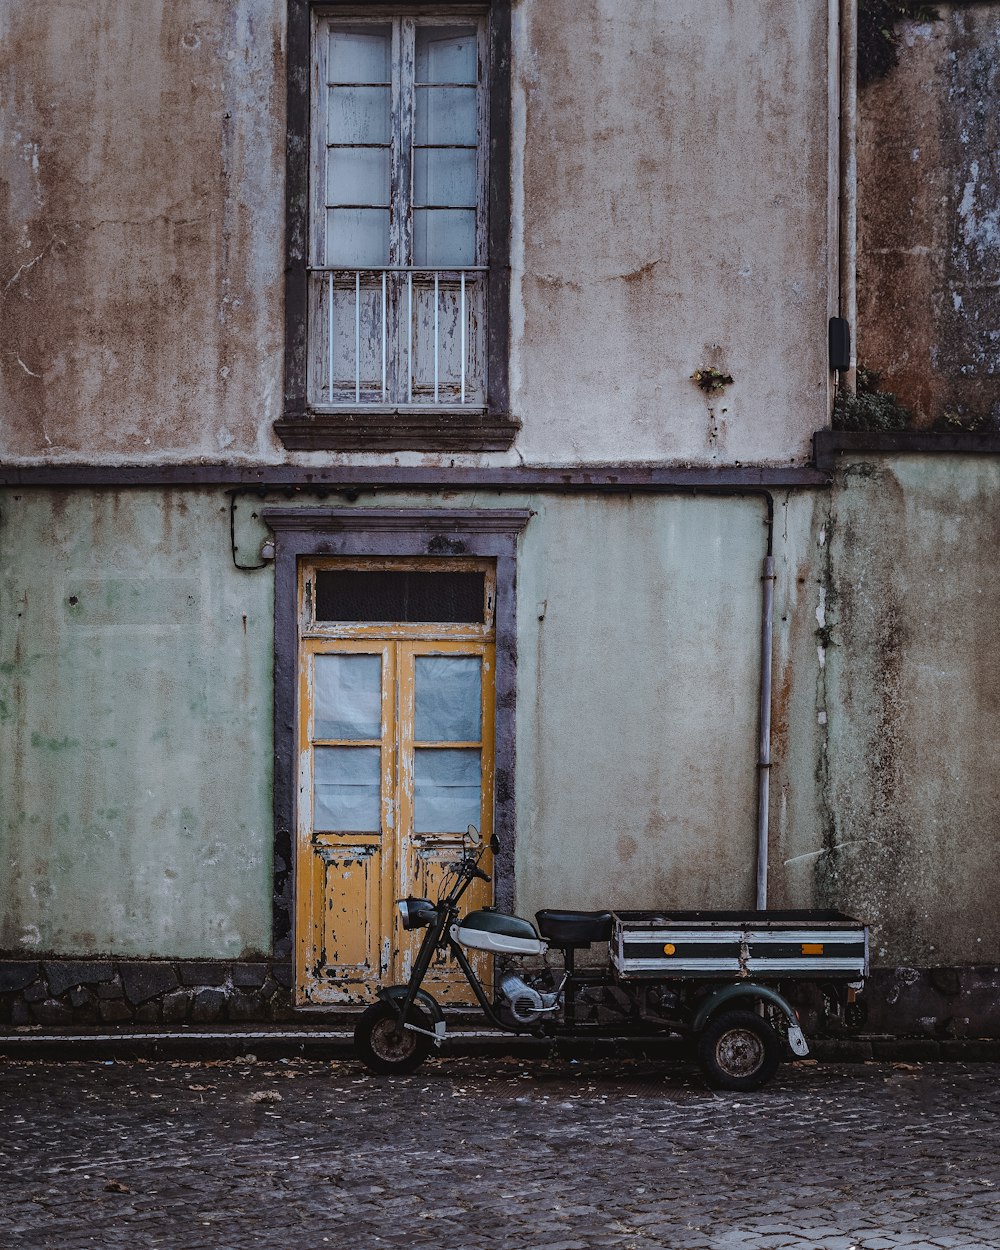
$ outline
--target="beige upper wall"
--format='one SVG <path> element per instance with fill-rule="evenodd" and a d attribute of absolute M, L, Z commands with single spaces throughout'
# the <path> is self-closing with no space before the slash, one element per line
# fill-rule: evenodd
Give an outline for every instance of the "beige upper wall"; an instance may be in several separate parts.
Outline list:
<path fill-rule="evenodd" d="M 678 459 L 705 463 L 806 458 L 811 431 L 827 423 L 828 174 L 827 5 L 820 0 L 744 0 L 708 5 L 702 0 L 530 0 L 515 8 L 515 149 L 524 157 L 515 167 L 515 283 L 514 408 L 526 423 L 521 442 L 528 460 Z M 703 364 L 731 373 L 735 383 L 710 404 L 689 378 Z"/>
<path fill-rule="evenodd" d="M 513 459 L 542 463 L 593 461 L 786 462 L 807 457 L 809 434 L 827 420 L 825 325 L 828 312 L 828 6 L 824 0 L 732 0 L 708 13 L 701 0 L 522 0 L 514 12 L 513 306 L 512 391 L 522 433 Z M 279 415 L 282 377 L 285 69 L 283 0 L 151 0 L 139 7 L 120 0 L 9 0 L 0 11 L 2 182 L 0 186 L 0 454 L 7 460 L 283 459 L 270 424 Z M 732 374 L 736 383 L 710 405 L 689 379 L 694 369 L 711 363 Z"/>
<path fill-rule="evenodd" d="M 11 455 L 134 460 L 256 454 L 271 447 L 270 422 L 279 414 L 281 377 L 284 81 L 282 5 L 275 0 L 151 0 L 138 6 L 121 0 L 57 0 L 45 6 L 15 0 L 0 7 L 3 174 L 6 184 L 0 202 L 0 311 L 2 452 Z"/>

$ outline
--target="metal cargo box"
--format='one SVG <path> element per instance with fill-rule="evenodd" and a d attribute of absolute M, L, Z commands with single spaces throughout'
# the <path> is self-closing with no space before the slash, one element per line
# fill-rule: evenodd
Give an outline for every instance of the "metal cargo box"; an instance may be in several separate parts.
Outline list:
<path fill-rule="evenodd" d="M 868 930 L 863 923 L 836 911 L 627 911 L 615 912 L 610 958 L 621 979 L 739 978 L 772 979 L 786 978 L 861 981 L 868 971 Z"/>

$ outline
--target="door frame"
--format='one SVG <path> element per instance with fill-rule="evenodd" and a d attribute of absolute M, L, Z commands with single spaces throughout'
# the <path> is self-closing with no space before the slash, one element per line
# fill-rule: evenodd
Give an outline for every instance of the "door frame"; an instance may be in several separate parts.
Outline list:
<path fill-rule="evenodd" d="M 496 641 L 494 827 L 502 846 L 494 861 L 494 900 L 499 909 L 513 910 L 515 903 L 515 712 L 517 644 L 516 611 L 516 565 L 518 537 L 532 515 L 525 509 L 398 509 L 299 507 L 264 508 L 261 515 L 275 536 L 274 710 L 273 781 L 274 818 L 272 952 L 274 958 L 291 960 L 294 952 L 296 794 L 296 743 L 299 634 L 298 571 L 303 561 L 327 556 L 456 559 L 473 557 L 494 560 L 496 568 L 495 631 Z"/>

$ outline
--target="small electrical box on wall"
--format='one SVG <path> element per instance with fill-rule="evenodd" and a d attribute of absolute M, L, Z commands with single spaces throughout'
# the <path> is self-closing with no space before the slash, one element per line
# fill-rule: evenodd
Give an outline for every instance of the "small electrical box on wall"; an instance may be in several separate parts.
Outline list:
<path fill-rule="evenodd" d="M 843 317 L 835 316 L 829 319 L 828 339 L 829 365 L 830 370 L 840 372 L 849 370 L 851 362 L 851 330 L 849 321 Z"/>

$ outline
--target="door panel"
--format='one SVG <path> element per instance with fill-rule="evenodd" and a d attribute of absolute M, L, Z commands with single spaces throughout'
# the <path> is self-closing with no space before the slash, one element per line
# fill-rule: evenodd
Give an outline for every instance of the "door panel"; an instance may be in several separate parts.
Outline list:
<path fill-rule="evenodd" d="M 318 1003 L 369 1001 L 390 967 L 392 938 L 396 764 L 395 741 L 395 655 L 391 644 L 349 641 L 334 644 L 309 639 L 302 644 L 299 698 L 299 777 L 296 873 L 297 985 L 301 1000 Z"/>
<path fill-rule="evenodd" d="M 401 893 L 436 898 L 450 867 L 462 855 L 462 836 L 470 824 L 476 825 L 487 843 L 492 833 L 493 805 L 494 645 L 440 641 L 398 643 L 397 666 L 399 689 L 399 865 Z M 450 961 L 432 965 L 426 978 L 427 989 L 447 1003 L 472 1003 L 476 1000 L 456 962 Z M 492 885 L 475 880 L 463 896 L 463 911 L 491 904 Z M 420 933 L 398 932 L 403 968 L 408 968 L 419 944 Z M 493 963 L 487 955 L 467 952 L 480 980 L 488 987 Z M 488 851 L 480 864 L 488 874 L 493 864 Z"/>
<path fill-rule="evenodd" d="M 327 842 L 317 844 L 316 853 L 324 869 L 319 884 L 323 894 L 322 918 L 324 975 L 341 985 L 363 985 L 380 975 L 381 956 L 378 926 L 354 923 L 359 916 L 379 915 L 381 899 L 381 854 L 378 845 L 350 845 Z"/>

